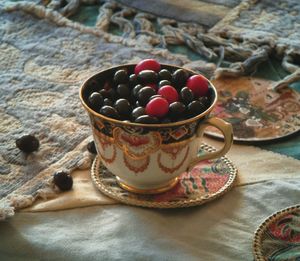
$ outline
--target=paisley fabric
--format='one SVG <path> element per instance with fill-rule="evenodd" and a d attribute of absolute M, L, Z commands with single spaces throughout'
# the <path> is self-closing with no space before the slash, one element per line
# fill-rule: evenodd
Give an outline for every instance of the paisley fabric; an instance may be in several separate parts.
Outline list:
<path fill-rule="evenodd" d="M 280 211 L 268 219 L 266 225 L 259 229 L 258 232 L 261 235 L 257 239 L 257 243 L 255 246 L 255 252 L 258 258 L 264 258 L 268 260 L 299 260 L 300 256 L 300 210 L 299 206 L 296 206 Z"/>

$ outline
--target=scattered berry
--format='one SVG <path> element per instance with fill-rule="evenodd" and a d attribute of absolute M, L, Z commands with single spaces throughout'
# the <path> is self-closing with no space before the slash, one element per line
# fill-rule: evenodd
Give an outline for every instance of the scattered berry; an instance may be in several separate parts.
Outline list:
<path fill-rule="evenodd" d="M 56 186 L 62 191 L 67 191 L 71 189 L 73 185 L 73 180 L 71 176 L 67 173 L 63 171 L 59 171 L 55 173 L 54 173 L 53 177 L 53 181 Z"/>
<path fill-rule="evenodd" d="M 195 97 L 206 96 L 208 92 L 208 82 L 206 78 L 204 76 L 200 75 L 194 75 L 190 77 L 189 78 L 187 81 L 186 86 L 191 89 Z"/>
<path fill-rule="evenodd" d="M 94 141 L 90 141 L 87 145 L 87 150 L 91 153 L 93 154 L 97 154 L 96 145 L 95 147 L 95 142 Z"/>
<path fill-rule="evenodd" d="M 39 141 L 35 136 L 31 135 L 23 135 L 22 137 L 17 139 L 16 142 L 16 146 L 22 151 L 26 153 L 30 153 L 34 151 L 37 151 L 39 147 Z"/>
<path fill-rule="evenodd" d="M 159 63 L 156 60 L 152 59 L 147 59 L 140 61 L 135 67 L 134 72 L 137 76 L 141 71 L 146 70 L 151 70 L 155 72 L 159 72 L 161 67 Z"/>
<path fill-rule="evenodd" d="M 177 90 L 173 87 L 169 85 L 165 85 L 160 88 L 157 93 L 166 99 L 169 103 L 170 104 L 179 100 L 179 96 Z"/>
<path fill-rule="evenodd" d="M 169 104 L 167 100 L 165 98 L 161 97 L 157 97 L 151 100 L 150 100 L 146 106 L 146 113 L 150 116 L 161 118 L 165 116 L 168 112 L 169 108 Z"/>

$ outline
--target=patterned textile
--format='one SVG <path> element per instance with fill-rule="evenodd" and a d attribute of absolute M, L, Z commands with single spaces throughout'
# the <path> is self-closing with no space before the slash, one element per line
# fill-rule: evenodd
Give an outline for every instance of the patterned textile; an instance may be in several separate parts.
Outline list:
<path fill-rule="evenodd" d="M 56 170 L 61 169 L 70 171 L 78 167 L 90 167 L 90 155 L 85 149 L 91 133 L 88 124 L 88 118 L 80 104 L 78 93 L 80 83 L 90 74 L 113 65 L 131 62 L 135 62 L 148 57 L 154 57 L 162 62 L 180 65 L 188 61 L 184 58 L 170 54 L 166 51 L 140 47 L 135 47 L 135 43 L 122 43 L 123 39 L 98 31 L 98 33 L 85 33 L 67 26 L 73 23 L 55 12 L 49 13 L 64 23 L 64 26 L 58 26 L 43 19 L 38 19 L 23 12 L 5 12 L 2 4 L 0 12 L 0 66 L 1 72 L 0 95 L 0 113 L 1 117 L 0 138 L 1 149 L 0 162 L 0 219 L 13 214 L 14 208 L 21 208 L 32 204 L 35 198 L 48 196 L 47 193 L 51 193 L 51 189 L 42 189 Z M 36 135 L 40 141 L 40 149 L 36 152 L 26 156 L 15 147 L 15 140 L 22 135 L 28 133 Z M 47 10 L 41 6 L 39 15 Z"/>
<path fill-rule="evenodd" d="M 78 167 L 89 167 L 90 157 L 85 148 L 90 134 L 86 115 L 81 107 L 78 97 L 78 89 L 81 82 L 91 74 L 102 69 L 118 64 L 138 61 L 144 58 L 153 57 L 161 62 L 184 66 L 211 76 L 218 72 L 219 76 L 229 71 L 218 67 L 210 61 L 220 64 L 224 60 L 232 66 L 231 74 L 238 75 L 252 73 L 257 64 L 267 59 L 273 43 L 241 41 L 234 38 L 229 39 L 207 32 L 208 28 L 194 23 L 181 23 L 171 19 L 162 18 L 125 7 L 112 1 L 99 2 L 95 0 L 73 0 L 69 1 L 55 0 L 34 1 L 0 1 L 0 69 L 1 73 L 0 92 L 0 121 L 0 219 L 13 214 L 14 209 L 29 206 L 37 197 L 47 197 L 53 193 L 52 189 L 44 186 L 58 168 L 70 171 Z M 26 133 L 32 133 L 39 138 L 41 146 L 38 152 L 26 156 L 15 147 L 15 139 Z M 211 62 L 207 63 L 200 60 L 192 61 L 187 56 L 171 54 L 168 50 L 179 45 L 184 45 Z M 88 26 L 72 21 L 81 9 L 90 8 L 94 14 Z M 278 54 L 281 60 L 285 56 Z"/>
<path fill-rule="evenodd" d="M 277 212 L 265 221 L 256 233 L 256 238 L 254 244 L 254 253 L 257 260 L 299 260 L 300 256 L 300 210 L 299 206 L 296 206 Z"/>

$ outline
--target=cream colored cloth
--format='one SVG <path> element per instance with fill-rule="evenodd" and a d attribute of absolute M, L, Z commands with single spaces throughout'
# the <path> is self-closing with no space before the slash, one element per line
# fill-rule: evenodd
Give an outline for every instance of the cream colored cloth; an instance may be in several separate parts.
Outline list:
<path fill-rule="evenodd" d="M 22 211 L 30 212 L 49 211 L 59 210 L 98 205 L 113 204 L 118 203 L 114 200 L 109 198 L 100 192 L 93 184 L 90 177 L 90 170 L 76 170 L 72 172 L 73 182 L 73 189 L 69 191 L 56 194 L 54 198 L 48 199 L 38 199 L 31 207 L 21 210 Z"/>
<path fill-rule="evenodd" d="M 238 177 L 235 186 L 243 186 L 268 180 L 281 179 L 300 179 L 300 161 L 290 157 L 261 149 L 256 147 L 243 145 L 233 145 L 227 156 L 234 164 L 238 169 Z M 72 173 L 74 182 L 73 189 L 70 191 L 58 194 L 54 198 L 46 200 L 37 200 L 32 207 L 22 210 L 25 211 L 35 212 L 42 211 L 49 211 L 66 209 L 96 205 L 113 204 L 117 203 L 117 202 L 107 197 L 96 189 L 91 180 L 89 170 L 77 170 Z M 204 142 L 217 148 L 222 147 L 222 141 L 218 141 L 208 138 L 204 138 Z"/>

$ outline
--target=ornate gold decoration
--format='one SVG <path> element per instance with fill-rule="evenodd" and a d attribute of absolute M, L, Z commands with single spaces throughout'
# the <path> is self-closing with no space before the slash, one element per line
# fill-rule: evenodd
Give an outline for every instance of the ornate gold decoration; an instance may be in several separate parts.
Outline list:
<path fill-rule="evenodd" d="M 99 129 L 99 130 L 103 129 L 105 125 L 103 123 L 101 120 L 95 117 L 95 119 L 94 117 L 95 123 Z"/>
<path fill-rule="evenodd" d="M 129 157 L 124 153 L 123 156 L 124 163 L 127 167 L 127 168 L 135 173 L 142 172 L 148 168 L 150 160 L 150 156 L 145 157 L 141 159 L 136 160 Z"/>
<path fill-rule="evenodd" d="M 186 150 L 185 154 L 183 158 L 178 164 L 173 167 L 168 167 L 164 165 L 163 164 L 161 161 L 161 153 L 158 154 L 158 156 L 157 160 L 159 168 L 163 170 L 166 173 L 172 173 L 178 169 L 185 161 L 187 158 L 189 151 L 189 146 L 186 146 Z M 179 150 L 181 151 L 184 149 L 182 148 Z M 171 155 L 173 155 L 172 153 Z"/>
<path fill-rule="evenodd" d="M 170 136 L 176 140 L 179 140 L 180 139 L 188 133 L 188 129 L 184 126 L 183 126 L 179 128 L 171 131 L 169 134 Z"/>
<path fill-rule="evenodd" d="M 138 197 L 132 196 L 129 191 L 127 194 L 121 186 L 115 187 L 111 181 L 107 182 L 104 177 L 102 173 L 102 164 L 100 158 L 96 157 L 93 163 L 91 170 L 91 176 L 92 180 L 95 185 L 101 192 L 110 197 L 118 201 L 131 205 L 153 208 L 173 208 L 188 207 L 200 205 L 204 204 L 217 198 L 229 191 L 232 187 L 236 178 L 237 173 L 237 169 L 231 161 L 226 157 L 221 157 L 220 159 L 229 169 L 229 178 L 225 185 L 220 189 L 216 192 L 210 194 L 206 194 L 192 195 L 192 197 L 178 199 L 180 200 L 172 201 L 167 200 L 165 201 L 155 201 L 150 197 Z M 216 149 L 206 144 L 202 144 L 200 148 L 208 152 L 212 152 Z"/>
<path fill-rule="evenodd" d="M 155 194 L 162 193 L 172 188 L 177 185 L 178 181 L 178 179 L 177 177 L 171 180 L 165 185 L 159 188 L 153 189 L 138 189 L 134 187 L 124 183 L 117 175 L 116 177 L 118 183 L 122 188 L 128 191 L 139 194 Z"/>
<path fill-rule="evenodd" d="M 109 158 L 105 156 L 104 155 L 99 149 L 99 155 L 101 156 L 102 160 L 106 161 L 104 162 L 111 164 L 109 163 L 113 163 L 116 158 L 116 150 L 115 146 L 111 146 L 113 147 L 113 153 L 111 157 L 112 158 Z"/>
<path fill-rule="evenodd" d="M 116 146 L 117 145 L 121 148 L 126 155 L 134 159 L 141 159 L 155 152 L 160 148 L 162 141 L 161 136 L 159 132 L 152 132 L 143 135 L 130 133 L 130 134 L 118 127 L 113 129 L 113 135 Z"/>
<path fill-rule="evenodd" d="M 104 162 L 111 164 L 116 158 L 116 148 L 113 142 L 113 138 L 107 136 L 98 131 L 95 127 L 94 129 L 93 127 L 94 133 L 96 133 L 98 139 L 95 140 L 96 144 L 98 142 L 101 144 L 97 147 L 99 147 L 98 152 Z M 112 147 L 113 152 L 111 157 L 108 157 L 104 155 L 105 152 L 108 147 Z M 103 151 L 103 152 L 101 151 L 102 149 Z"/>

